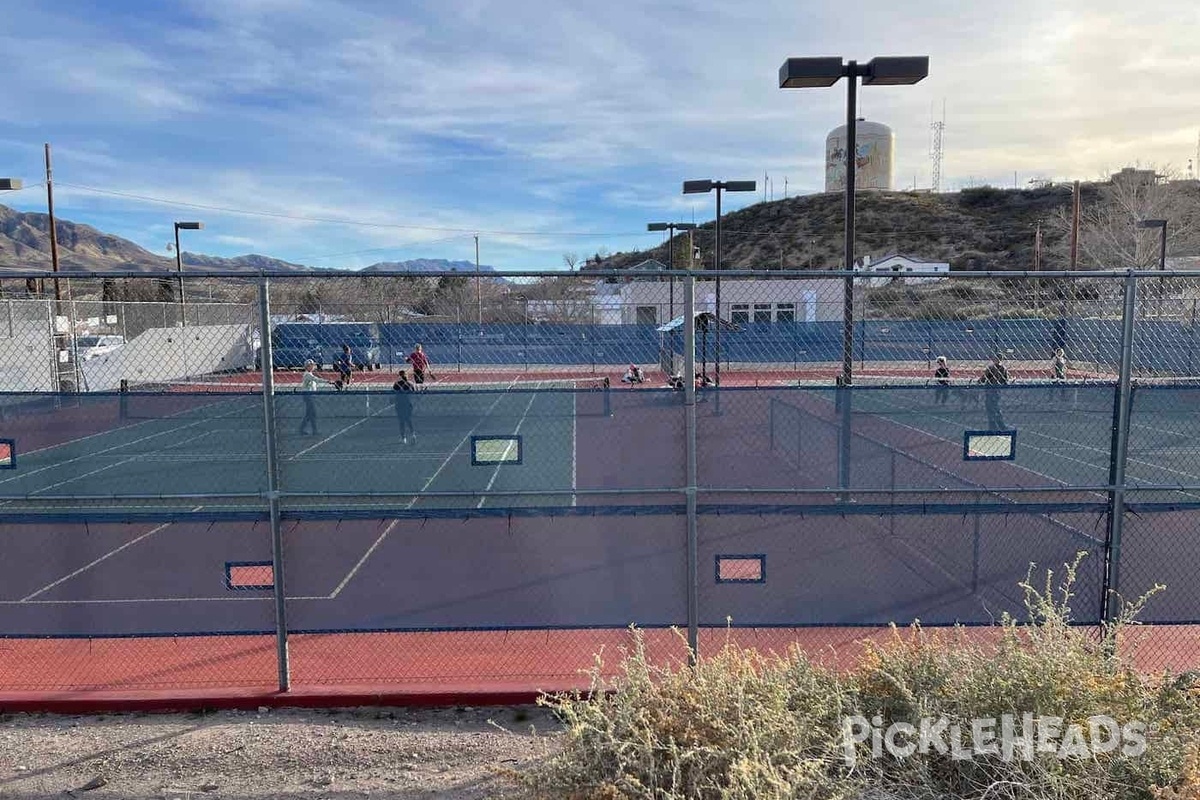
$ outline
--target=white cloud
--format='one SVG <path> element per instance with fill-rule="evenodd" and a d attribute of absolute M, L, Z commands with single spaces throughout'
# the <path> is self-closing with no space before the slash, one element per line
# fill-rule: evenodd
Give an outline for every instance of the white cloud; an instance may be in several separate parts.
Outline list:
<path fill-rule="evenodd" d="M 1194 155 L 1200 91 L 1191 78 L 1200 64 L 1189 34 L 1200 28 L 1200 9 L 1154 0 L 1132 7 L 1114 0 L 977 4 L 932 0 L 901 4 L 863 0 L 849 14 L 843 4 L 765 0 L 749 4 L 620 0 L 584 5 L 535 0 L 468 0 L 423 6 L 366 0 L 195 0 L 134 11 L 65 0 L 53 5 L 16 2 L 17 31 L 0 41 L 0 62 L 8 79 L 1 171 L 34 181 L 40 171 L 41 141 L 54 142 L 61 215 L 104 223 L 154 249 L 173 214 L 203 215 L 210 232 L 194 243 L 229 256 L 248 248 L 284 258 L 394 248 L 403 256 L 473 257 L 473 240 L 440 228 L 487 231 L 488 246 L 504 266 L 559 266 L 561 252 L 643 246 L 645 221 L 671 215 L 712 219 L 712 199 L 684 198 L 679 183 L 687 178 L 774 179 L 776 195 L 821 190 L 824 134 L 844 120 L 845 84 L 826 90 L 780 91 L 776 69 L 788 56 L 929 54 L 932 74 L 916 87 L 863 87 L 861 110 L 896 130 L 896 183 L 928 182 L 929 118 L 946 101 L 944 186 L 973 178 L 1003 184 L 1037 175 L 1088 178 L 1135 161 L 1183 165 Z M 424 227 L 429 230 L 358 227 L 177 208 L 77 191 L 64 184 L 93 186 L 200 205 Z M 731 209 L 761 197 L 726 198 Z"/>

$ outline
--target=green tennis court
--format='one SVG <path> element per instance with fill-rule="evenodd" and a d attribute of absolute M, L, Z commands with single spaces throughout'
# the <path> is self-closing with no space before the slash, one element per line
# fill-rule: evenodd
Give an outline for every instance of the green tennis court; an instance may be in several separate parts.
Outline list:
<path fill-rule="evenodd" d="M 430 508 L 478 508 L 506 493 L 505 505 L 571 504 L 576 482 L 577 416 L 606 414 L 607 388 L 586 391 L 506 386 L 411 393 L 413 436 L 404 442 L 391 392 L 372 390 L 313 393 L 310 398 L 316 417 L 316 434 L 299 432 L 307 409 L 304 395 L 281 391 L 274 398 L 279 483 L 296 503 L 308 505 L 371 503 L 385 497 L 392 506 Z M 6 506 L 52 507 L 56 500 L 122 498 L 121 506 L 187 506 L 187 496 L 205 496 L 205 509 L 259 507 L 267 487 L 263 397 L 250 394 L 135 394 L 80 398 L 71 406 L 24 417 L 10 406 L 8 424 L 16 468 L 0 473 L 0 494 Z M 41 427 L 53 428 L 59 442 L 39 447 Z"/>

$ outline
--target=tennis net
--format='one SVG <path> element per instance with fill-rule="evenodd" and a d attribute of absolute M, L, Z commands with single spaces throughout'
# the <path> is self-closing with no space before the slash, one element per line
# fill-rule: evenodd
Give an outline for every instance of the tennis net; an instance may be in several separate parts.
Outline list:
<path fill-rule="evenodd" d="M 1004 411 L 1053 414 L 1071 413 L 1112 415 L 1116 384 L 1108 380 L 1072 380 L 1054 381 L 1043 378 L 1017 378 L 1002 386 L 981 385 L 976 379 L 956 378 L 941 386 L 931 377 L 901 375 L 856 375 L 851 390 L 851 414 L 933 416 L 974 412 L 983 408 L 988 392 L 995 392 Z M 829 388 L 830 380 L 800 380 L 798 388 Z"/>
<path fill-rule="evenodd" d="M 414 387 L 409 397 L 415 412 L 425 417 L 476 418 L 482 415 L 503 415 L 513 403 L 503 398 L 536 398 L 538 413 L 544 416 L 611 416 L 610 381 L 604 377 L 494 381 L 437 381 Z M 222 419 L 262 421 L 261 386 L 243 380 L 191 380 L 150 389 L 140 386 L 117 393 L 121 419 L 136 420 L 175 417 L 201 417 L 219 411 Z M 341 388 L 322 383 L 314 392 L 301 392 L 298 379 L 289 375 L 286 382 L 276 382 L 274 396 L 277 409 L 286 416 L 299 408 L 306 396 L 315 404 L 319 415 L 331 418 L 350 418 L 381 414 L 391 408 L 397 392 L 390 381 L 370 380 L 355 381 Z"/>

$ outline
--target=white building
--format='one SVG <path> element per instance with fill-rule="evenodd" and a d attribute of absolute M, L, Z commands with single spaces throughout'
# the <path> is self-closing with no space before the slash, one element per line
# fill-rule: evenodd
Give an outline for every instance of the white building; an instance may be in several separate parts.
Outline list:
<path fill-rule="evenodd" d="M 725 278 L 721 282 L 721 317 L 736 324 L 834 321 L 841 320 L 844 284 L 838 279 L 781 279 L 765 280 Z M 683 280 L 675 280 L 673 303 L 670 280 L 635 280 L 620 284 L 599 285 L 609 292 L 596 294 L 599 321 L 606 324 L 661 325 L 683 314 Z M 695 306 L 697 311 L 716 312 L 716 281 L 707 277 L 695 283 Z M 609 286 L 617 287 L 617 292 L 611 293 Z"/>
<path fill-rule="evenodd" d="M 949 275 L 950 271 L 950 263 L 934 261 L 900 254 L 891 254 L 874 261 L 870 256 L 866 256 L 853 267 L 855 271 L 880 276 L 855 280 L 857 284 L 869 287 L 885 286 L 893 282 L 908 284 L 917 284 L 941 281 L 946 279 L 932 276 L 906 276 L 910 273 L 936 273 Z"/>
<path fill-rule="evenodd" d="M 621 312 L 622 306 L 621 292 L 622 284 L 601 282 L 594 283 L 594 297 L 593 301 L 595 312 L 595 319 L 598 324 L 621 324 L 622 316 Z"/>

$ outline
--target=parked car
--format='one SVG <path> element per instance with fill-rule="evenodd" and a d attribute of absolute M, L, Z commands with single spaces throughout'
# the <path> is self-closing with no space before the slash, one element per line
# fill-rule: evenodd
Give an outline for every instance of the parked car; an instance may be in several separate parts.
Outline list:
<path fill-rule="evenodd" d="M 377 323 L 336 322 L 332 323 L 285 323 L 276 325 L 272 333 L 273 364 L 276 369 L 302 369 L 306 361 L 312 359 L 321 369 L 331 369 L 335 360 L 340 357 L 343 345 L 349 345 L 353 362 L 368 370 L 378 369 L 381 361 L 380 332 Z M 261 363 L 261 354 L 256 360 Z"/>
<path fill-rule="evenodd" d="M 76 337 L 75 342 L 77 357 L 79 361 L 87 361 L 114 351 L 125 345 L 124 337 L 117 335 L 84 335 Z"/>

